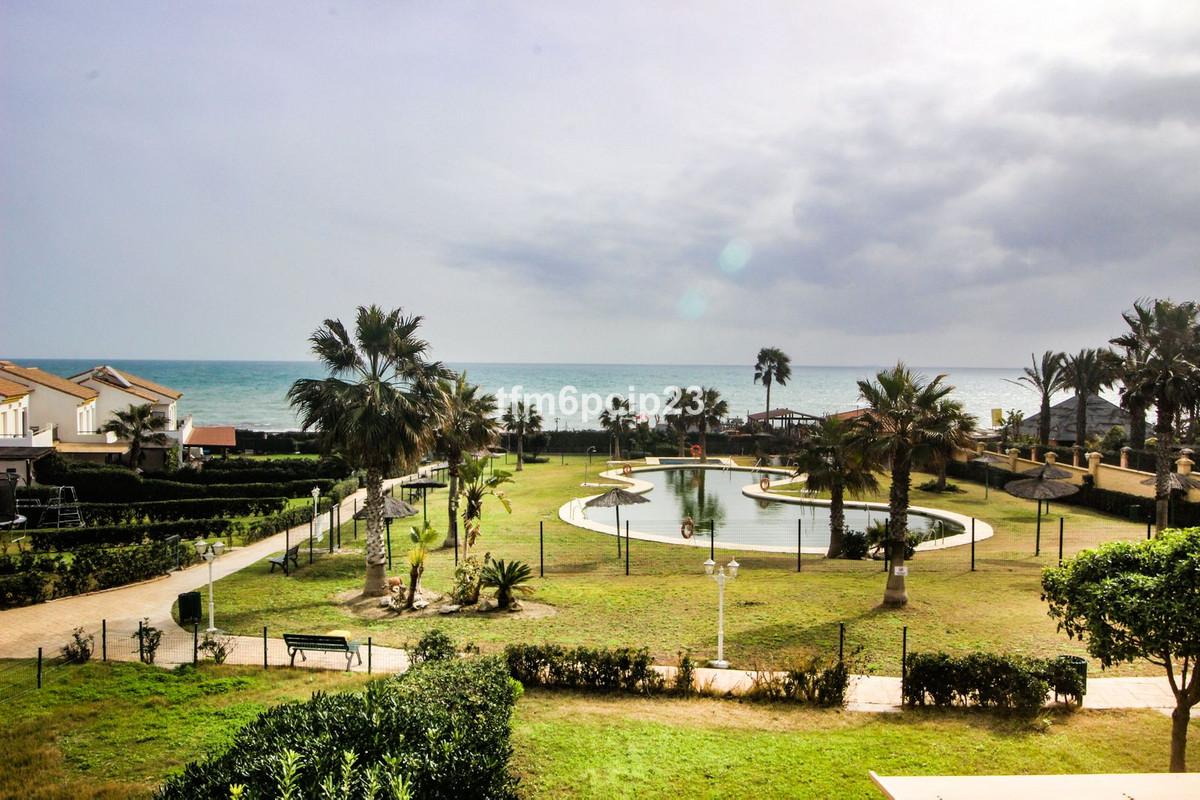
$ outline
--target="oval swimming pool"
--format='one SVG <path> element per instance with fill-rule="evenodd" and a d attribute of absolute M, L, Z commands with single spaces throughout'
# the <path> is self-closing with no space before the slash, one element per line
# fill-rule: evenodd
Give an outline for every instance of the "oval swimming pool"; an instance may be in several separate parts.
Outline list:
<path fill-rule="evenodd" d="M 742 469 L 676 467 L 664 469 L 639 469 L 631 478 L 651 486 L 643 495 L 649 502 L 620 507 L 622 529 L 627 519 L 632 534 L 686 544 L 680 533 L 681 523 L 686 516 L 695 520 L 696 536 L 692 543 L 707 543 L 709 526 L 715 525 L 715 541 L 718 546 L 738 546 L 796 552 L 798 525 L 802 533 L 804 552 L 825 552 L 830 534 L 828 505 L 761 499 L 744 495 L 743 487 L 756 485 L 764 477 L 779 481 L 782 473 Z M 964 526 L 953 518 L 910 512 L 909 529 L 928 541 L 964 533 Z M 587 520 L 588 527 L 605 526 L 612 534 L 616 516 L 613 508 L 585 508 L 576 500 L 573 508 L 564 507 L 563 518 L 568 521 Z M 863 531 L 872 523 L 887 518 L 886 507 L 864 507 L 851 505 L 849 500 L 845 510 L 846 524 L 850 529 Z M 605 473 L 614 485 L 619 473 Z"/>

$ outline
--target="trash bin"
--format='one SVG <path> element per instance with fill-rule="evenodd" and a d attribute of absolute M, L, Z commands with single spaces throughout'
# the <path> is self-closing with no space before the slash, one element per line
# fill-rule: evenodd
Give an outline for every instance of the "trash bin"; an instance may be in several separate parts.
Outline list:
<path fill-rule="evenodd" d="M 1087 659 L 1072 655 L 1059 655 L 1056 660 L 1060 671 L 1065 677 L 1071 673 L 1077 673 L 1079 681 L 1080 691 L 1077 699 L 1080 704 L 1087 689 Z M 1064 685 L 1056 680 L 1055 693 L 1057 697 L 1060 693 L 1060 688 Z"/>
<path fill-rule="evenodd" d="M 201 593 L 197 591 L 182 593 L 178 595 L 179 616 L 181 624 L 192 624 L 201 622 Z"/>

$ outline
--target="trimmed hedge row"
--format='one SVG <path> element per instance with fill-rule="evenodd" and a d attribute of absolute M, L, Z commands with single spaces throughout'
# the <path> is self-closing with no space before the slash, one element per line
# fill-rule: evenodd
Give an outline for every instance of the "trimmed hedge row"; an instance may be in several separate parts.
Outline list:
<path fill-rule="evenodd" d="M 160 479 L 148 479 L 122 468 L 72 470 L 67 473 L 47 474 L 39 472 L 37 478 L 40 486 L 18 490 L 19 496 L 37 498 L 46 501 L 53 495 L 53 486 L 74 485 L 79 499 L 84 502 L 108 503 L 123 502 L 142 502 L 210 498 L 261 498 L 282 497 L 293 498 L 307 496 L 315 485 L 325 494 L 337 483 L 331 478 L 317 478 L 270 483 L 192 484 Z"/>
<path fill-rule="evenodd" d="M 80 509 L 84 519 L 90 525 L 111 525 L 174 521 L 189 519 L 254 516 L 277 513 L 286 507 L 288 499 L 284 497 L 254 498 L 242 497 L 238 498 L 200 498 L 130 503 L 80 503 Z"/>
<path fill-rule="evenodd" d="M 226 536 L 240 531 L 241 525 L 234 521 L 221 518 L 208 518 L 134 525 L 101 526 L 74 528 L 54 528 L 32 529 L 28 531 L 33 550 L 40 552 L 76 552 L 78 548 L 95 545 L 120 546 L 139 545 L 145 542 L 162 541 L 177 534 L 183 539 L 192 539 L 199 536 Z"/>
<path fill-rule="evenodd" d="M 245 786 L 240 797 L 253 800 L 280 796 L 366 798 L 365 786 L 373 778 L 385 788 L 374 797 L 395 797 L 394 782 L 404 780 L 413 798 L 516 798 L 517 778 L 509 771 L 511 715 L 521 690 L 498 658 L 430 662 L 403 674 L 368 684 L 364 691 L 314 695 L 308 702 L 276 705 L 240 730 L 226 751 L 189 764 L 162 786 L 156 796 L 161 800 L 228 799 L 231 785 Z M 290 753 L 298 756 L 292 769 L 284 768 Z"/>
<path fill-rule="evenodd" d="M 907 658 L 903 700 L 905 705 L 945 707 L 955 705 L 987 707 L 1030 712 L 1040 709 L 1050 691 L 1069 700 L 1080 701 L 1085 691 L 1085 677 L 1073 662 L 1063 659 L 1040 659 L 979 652 L 960 657 L 938 653 L 910 653 Z"/>
<path fill-rule="evenodd" d="M 503 652 L 511 675 L 522 684 L 604 692 L 624 692 L 640 694 L 651 694 L 663 691 L 665 687 L 663 676 L 653 669 L 653 662 L 647 650 L 626 648 L 616 649 L 578 647 L 569 649 L 553 644 L 509 644 Z"/>
<path fill-rule="evenodd" d="M 131 547 L 116 549 L 87 545 L 74 550 L 70 559 L 42 556 L 26 553 L 16 556 L 0 557 L 0 608 L 34 604 L 51 599 L 120 586 L 166 574 L 178 563 L 185 566 L 197 559 L 193 548 L 177 548 L 160 541 Z"/>
<path fill-rule="evenodd" d="M 220 462 L 209 462 L 202 469 L 184 468 L 168 473 L 147 473 L 145 478 L 166 480 L 182 483 L 207 485 L 212 484 L 264 483 L 276 483 L 323 478 L 339 480 L 348 476 L 350 471 L 342 461 L 320 461 L 305 460 L 300 462 L 311 466 L 306 469 L 273 466 L 275 462 L 245 460 L 258 466 L 216 467 Z"/>

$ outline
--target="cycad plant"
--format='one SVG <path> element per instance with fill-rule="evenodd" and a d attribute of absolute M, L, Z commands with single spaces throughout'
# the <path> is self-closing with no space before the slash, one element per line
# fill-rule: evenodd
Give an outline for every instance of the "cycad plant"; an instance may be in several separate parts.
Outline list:
<path fill-rule="evenodd" d="M 516 593 L 529 594 L 534 590 L 528 584 L 532 577 L 532 571 L 528 564 L 521 561 L 492 560 L 485 564 L 482 574 L 482 587 L 487 588 L 494 588 L 496 591 L 495 598 L 499 608 L 508 608 L 514 603 Z"/>
<path fill-rule="evenodd" d="M 129 457 L 129 468 L 139 470 L 143 447 L 147 445 L 163 446 L 170 441 L 163 431 L 167 424 L 166 418 L 160 415 L 155 415 L 149 403 L 140 405 L 131 404 L 126 410 L 114 410 L 112 419 L 105 423 L 99 430 L 103 433 L 114 433 L 119 440 L 129 442 L 130 446 Z"/>
<path fill-rule="evenodd" d="M 826 558 L 837 558 L 842 554 L 845 526 L 844 502 L 846 494 L 857 497 L 877 491 L 879 486 L 874 470 L 879 467 L 865 438 L 855 436 L 855 424 L 833 417 L 826 417 L 814 425 L 802 442 L 797 457 L 796 474 L 804 477 L 805 489 L 815 492 L 828 492 L 830 497 L 829 542 Z"/>

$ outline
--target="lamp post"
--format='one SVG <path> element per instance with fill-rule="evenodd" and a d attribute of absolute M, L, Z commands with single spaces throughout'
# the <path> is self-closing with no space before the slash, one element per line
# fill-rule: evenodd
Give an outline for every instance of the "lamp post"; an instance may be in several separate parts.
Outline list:
<path fill-rule="evenodd" d="M 222 554 L 225 544 L 218 539 L 210 543 L 198 538 L 194 544 L 198 556 L 207 562 L 208 566 L 208 615 L 209 621 L 207 632 L 214 634 L 217 630 L 214 624 L 213 568 L 213 562 Z"/>
<path fill-rule="evenodd" d="M 596 452 L 598 448 L 591 446 L 586 450 L 587 459 L 584 472 L 584 482 L 586 483 L 590 467 L 592 454 Z"/>
<path fill-rule="evenodd" d="M 714 560 L 710 558 L 704 562 L 705 574 L 717 582 L 718 590 L 718 630 L 717 659 L 709 662 L 710 667 L 721 669 L 729 668 L 729 662 L 724 659 L 724 593 L 726 580 L 736 579 L 740 564 L 734 558 L 725 566 L 717 567 Z"/>

